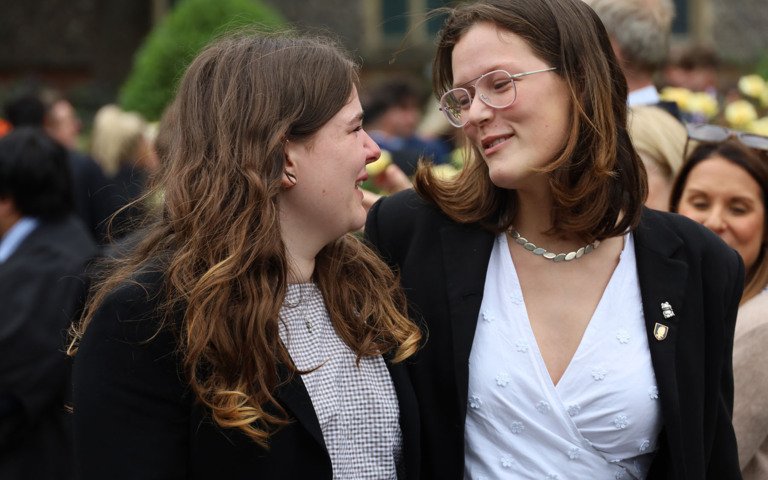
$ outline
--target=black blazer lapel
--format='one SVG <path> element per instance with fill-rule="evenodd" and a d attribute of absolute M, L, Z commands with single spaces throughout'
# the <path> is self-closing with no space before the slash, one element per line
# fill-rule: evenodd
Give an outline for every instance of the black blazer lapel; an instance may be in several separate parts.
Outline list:
<path fill-rule="evenodd" d="M 482 230 L 478 230 L 476 225 L 469 226 L 456 224 L 449 224 L 440 229 L 444 259 L 445 280 L 453 338 L 454 366 L 458 398 L 462 420 L 466 413 L 468 380 L 468 362 L 482 299 L 487 268 L 495 237 L 492 233 Z"/>
<path fill-rule="evenodd" d="M 678 325 L 686 321 L 685 296 L 685 287 L 688 275 L 688 265 L 683 259 L 677 258 L 676 253 L 683 245 L 682 239 L 662 222 L 654 221 L 654 213 L 646 209 L 639 227 L 635 232 L 635 243 L 638 274 L 651 357 L 659 390 L 659 397 L 668 445 L 671 451 L 683 452 L 684 443 L 679 401 L 676 356 Z M 683 478 L 685 455 L 679 454 L 671 457 L 678 460 L 673 466 L 677 474 L 676 478 Z M 671 312 L 671 317 L 668 312 L 665 319 L 664 311 Z"/>
<path fill-rule="evenodd" d="M 327 452 L 327 450 L 317 416 L 310 397 L 302 380 L 300 375 L 294 375 L 291 381 L 278 387 L 274 395 L 282 401 L 284 405 L 296 419 Z M 287 378 L 289 373 L 286 367 L 279 367 L 280 378 Z"/>

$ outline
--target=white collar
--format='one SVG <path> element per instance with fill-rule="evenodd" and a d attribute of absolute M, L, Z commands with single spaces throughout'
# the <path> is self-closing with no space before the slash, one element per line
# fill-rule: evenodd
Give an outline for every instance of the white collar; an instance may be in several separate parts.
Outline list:
<path fill-rule="evenodd" d="M 661 99 L 658 91 L 654 85 L 648 85 L 648 86 L 629 92 L 628 97 L 628 106 L 647 105 L 658 104 Z"/>
<path fill-rule="evenodd" d="M 0 240 L 0 263 L 5 262 L 16 250 L 23 241 L 39 224 L 39 220 L 32 217 L 23 217 L 15 223 Z"/>

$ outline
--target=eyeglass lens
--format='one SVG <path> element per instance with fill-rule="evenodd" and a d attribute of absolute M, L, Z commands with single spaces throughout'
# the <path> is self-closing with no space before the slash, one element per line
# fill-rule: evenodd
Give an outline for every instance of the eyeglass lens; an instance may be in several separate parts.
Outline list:
<path fill-rule="evenodd" d="M 503 108 L 512 104 L 516 96 L 516 89 L 514 80 L 510 74 L 505 71 L 499 70 L 485 74 L 472 86 L 465 88 L 455 88 L 445 93 L 441 99 L 441 107 L 451 124 L 460 127 L 466 124 L 466 120 L 462 118 L 462 114 L 468 111 L 471 105 L 474 95 L 478 95 L 481 100 L 487 105 L 494 108 Z"/>

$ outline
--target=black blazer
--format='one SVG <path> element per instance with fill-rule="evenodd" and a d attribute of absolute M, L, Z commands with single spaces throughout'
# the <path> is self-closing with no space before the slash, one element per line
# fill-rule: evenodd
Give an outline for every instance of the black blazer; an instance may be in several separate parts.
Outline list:
<path fill-rule="evenodd" d="M 87 290 L 85 266 L 98 253 L 89 233 L 79 219 L 73 215 L 57 221 L 41 220 L 38 226 L 19 244 L 18 248 L 0 267 L 0 478 L 6 480 L 35 478 L 63 480 L 71 478 L 71 426 L 65 410 L 69 389 L 70 360 L 65 353 L 67 330 L 71 321 L 78 316 Z"/>
<path fill-rule="evenodd" d="M 142 286 L 127 283 L 111 294 L 95 316 L 85 335 L 74 362 L 74 414 L 76 469 L 81 480 L 100 479 L 265 479 L 332 479 L 332 468 L 319 423 L 309 396 L 299 375 L 275 393 L 291 418 L 291 422 L 269 438 L 269 451 L 260 447 L 236 429 L 222 429 L 213 422 L 207 409 L 196 403 L 181 370 L 176 339 L 171 328 L 165 328 L 153 338 L 158 326 L 156 315 L 160 295 L 161 273 L 144 274 L 139 280 Z M 404 365 L 394 365 L 388 364 L 399 401 L 403 439 L 403 465 L 408 479 L 417 479 L 419 466 L 419 422 L 415 397 Z M 173 323 L 179 326 L 180 318 Z"/>
<path fill-rule="evenodd" d="M 743 267 L 739 256 L 706 228 L 680 216 L 645 209 L 635 236 L 637 267 L 653 366 L 658 384 L 664 425 L 649 479 L 736 479 L 740 478 L 735 440 L 730 420 L 733 401 L 731 354 L 736 312 L 743 285 Z M 412 317 L 427 330 L 428 339 L 423 349 L 408 364 L 421 411 L 422 433 L 422 478 L 446 480 L 463 478 L 464 427 L 467 405 L 468 361 L 477 322 L 494 235 L 476 225 L 458 225 L 410 190 L 380 201 L 370 211 L 365 230 L 367 238 L 401 276 Z M 657 321 L 669 329 L 665 340 L 656 340 L 653 333 Z M 660 303 L 669 302 L 676 316 L 665 320 Z"/>

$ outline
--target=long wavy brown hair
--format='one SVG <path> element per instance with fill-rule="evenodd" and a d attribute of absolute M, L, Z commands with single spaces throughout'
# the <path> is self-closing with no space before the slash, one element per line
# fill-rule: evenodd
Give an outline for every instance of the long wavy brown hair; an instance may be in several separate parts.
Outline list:
<path fill-rule="evenodd" d="M 489 23 L 522 37 L 538 57 L 557 69 L 553 73 L 561 76 L 567 85 L 571 98 L 570 133 L 558 157 L 540 171 L 549 174 L 549 182 L 553 197 L 551 233 L 580 238 L 586 242 L 622 234 L 639 223 L 642 206 L 647 194 L 646 174 L 641 161 L 633 147 L 627 129 L 627 83 L 613 53 L 608 36 L 598 17 L 582 0 L 484 0 L 445 10 L 448 16 L 438 36 L 438 45 L 433 67 L 433 87 L 438 98 L 453 86 L 452 53 L 454 46 L 471 27 L 479 23 Z M 455 220 L 464 223 L 477 222 L 495 232 L 505 231 L 511 224 L 517 211 L 516 192 L 496 187 L 490 180 L 487 167 L 476 146 L 467 146 L 469 162 L 459 176 L 449 181 L 439 179 L 426 168 L 420 168 L 416 177 L 416 189 Z"/>
<path fill-rule="evenodd" d="M 161 212 L 131 254 L 110 266 L 105 277 L 95 287 L 81 322 L 73 330 L 72 355 L 106 296 L 122 283 L 135 281 L 139 272 L 149 267 L 164 273 L 159 329 L 164 328 L 183 315 L 176 332 L 185 375 L 197 399 L 210 409 L 213 418 L 221 427 L 235 427 L 266 448 L 270 434 L 288 421 L 286 413 L 273 395 L 277 387 L 298 373 L 278 335 L 278 314 L 286 294 L 288 270 L 286 249 L 280 234 L 278 204 L 284 165 L 284 140 L 310 138 L 346 104 L 358 79 L 356 66 L 331 39 L 287 34 L 240 33 L 213 42 L 192 62 L 181 81 L 176 98 L 163 118 L 163 169 L 156 187 L 165 195 Z M 348 234 L 323 248 L 317 256 L 314 279 L 323 295 L 336 332 L 359 357 L 384 354 L 399 363 L 415 352 L 421 337 L 418 329 L 406 316 L 406 303 L 397 281 L 387 266 L 354 235 Z M 284 366 L 290 375 L 278 374 Z"/>

